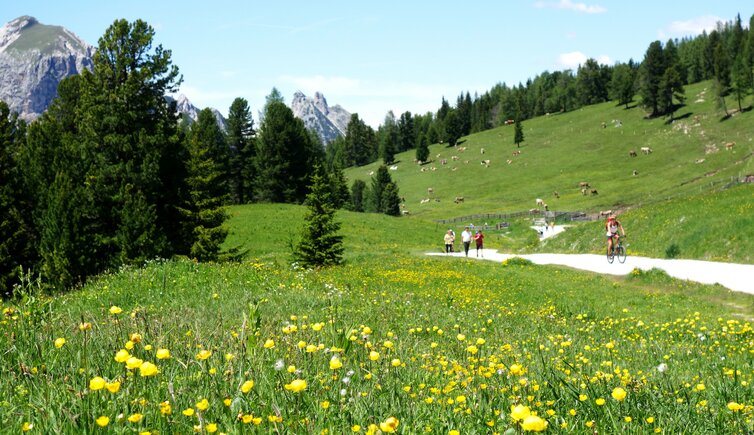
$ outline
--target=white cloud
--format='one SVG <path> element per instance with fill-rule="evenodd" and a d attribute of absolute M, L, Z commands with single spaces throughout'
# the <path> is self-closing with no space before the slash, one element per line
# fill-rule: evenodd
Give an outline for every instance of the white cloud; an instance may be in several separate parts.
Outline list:
<path fill-rule="evenodd" d="M 585 64 L 589 57 L 585 54 L 579 51 L 573 51 L 575 52 L 563 53 L 558 56 L 557 66 L 562 69 L 577 69 L 581 65 Z M 611 65 L 612 61 L 610 57 L 606 55 L 601 55 L 594 58 L 600 65 Z"/>
<path fill-rule="evenodd" d="M 557 63 L 560 68 L 567 69 L 576 69 L 580 65 L 586 63 L 587 57 L 584 53 L 577 51 L 574 52 L 573 52 L 559 54 Z"/>
<path fill-rule="evenodd" d="M 606 8 L 598 5 L 588 5 L 584 3 L 575 3 L 570 0 L 561 0 L 557 2 L 547 1 L 540 1 L 535 1 L 534 6 L 541 9 L 546 8 L 570 10 L 589 14 L 602 13 L 608 12 Z"/>
<path fill-rule="evenodd" d="M 671 22 L 667 27 L 659 30 L 658 34 L 660 38 L 673 37 L 694 36 L 700 34 L 704 31 L 710 32 L 715 29 L 718 22 L 725 22 L 722 18 L 715 16 L 708 15 L 693 18 L 688 20 Z"/>

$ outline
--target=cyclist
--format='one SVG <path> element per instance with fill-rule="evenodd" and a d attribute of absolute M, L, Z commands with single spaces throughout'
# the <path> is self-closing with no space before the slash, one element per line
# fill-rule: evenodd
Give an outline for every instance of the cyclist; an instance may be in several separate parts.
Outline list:
<path fill-rule="evenodd" d="M 625 231 L 620 222 L 616 219 L 615 215 L 611 214 L 608 218 L 605 224 L 606 233 L 607 239 L 607 253 L 609 254 L 614 245 L 618 243 L 619 239 L 618 231 L 619 229 L 623 237 L 625 237 Z"/>

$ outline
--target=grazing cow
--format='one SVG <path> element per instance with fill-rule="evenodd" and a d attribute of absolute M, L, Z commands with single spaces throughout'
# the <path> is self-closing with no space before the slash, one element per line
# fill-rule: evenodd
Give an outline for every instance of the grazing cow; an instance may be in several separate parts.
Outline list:
<path fill-rule="evenodd" d="M 608 216 L 612 214 L 612 210 L 604 210 L 599 212 L 600 217 Z"/>
<path fill-rule="evenodd" d="M 652 149 L 649 147 L 641 147 L 641 149 L 640 149 L 643 154 L 647 155 L 651 153 L 652 153 Z"/>
<path fill-rule="evenodd" d="M 633 176 L 637 176 L 638 175 L 638 171 L 637 170 L 633 170 L 632 173 Z"/>
<path fill-rule="evenodd" d="M 481 154 L 484 154 L 485 153 L 485 149 L 483 148 L 481 148 Z"/>
<path fill-rule="evenodd" d="M 406 216 L 411 214 L 410 213 L 408 210 L 407 210 L 402 210 L 402 215 Z"/>
<path fill-rule="evenodd" d="M 457 147 L 458 152 L 464 152 L 466 149 L 466 147 Z"/>
<path fill-rule="evenodd" d="M 554 195 L 556 199 L 557 198 L 559 199 L 560 197 L 559 192 L 555 191 L 553 193 L 553 197 Z"/>
<path fill-rule="evenodd" d="M 607 125 L 606 122 L 603 121 L 601 124 L 601 126 L 603 129 L 606 128 Z"/>
<path fill-rule="evenodd" d="M 430 199 L 429 198 L 425 198 L 420 201 L 420 204 L 425 204 L 430 202 Z"/>
<path fill-rule="evenodd" d="M 446 165 L 447 163 L 447 159 L 442 159 L 441 161 L 441 165 Z"/>
<path fill-rule="evenodd" d="M 725 144 L 725 149 L 727 150 L 731 150 L 735 146 L 735 142 L 729 142 Z"/>
<path fill-rule="evenodd" d="M 434 166 L 430 168 L 431 171 L 435 171 L 438 169 Z"/>
<path fill-rule="evenodd" d="M 460 196 L 456 196 L 454 200 L 455 203 L 458 204 L 464 202 L 464 197 Z"/>
<path fill-rule="evenodd" d="M 697 159 L 695 162 L 696 164 L 700 164 L 704 162 L 706 160 L 703 158 L 699 158 L 701 159 Z"/>
<path fill-rule="evenodd" d="M 511 165 L 513 161 L 509 159 L 505 161 L 507 162 L 506 163 L 510 165 L 510 163 Z"/>
<path fill-rule="evenodd" d="M 540 198 L 536 198 L 536 205 L 539 206 L 544 206 L 544 201 Z"/>
<path fill-rule="evenodd" d="M 592 189 L 591 191 L 591 195 L 598 195 L 598 193 L 597 189 Z"/>
<path fill-rule="evenodd" d="M 629 155 L 631 157 L 637 157 L 637 154 L 635 150 L 630 150 Z"/>
<path fill-rule="evenodd" d="M 455 161 L 459 160 L 459 157 L 456 155 L 454 155 L 451 157 L 453 161 Z"/>
<path fill-rule="evenodd" d="M 521 151 L 520 150 L 516 150 L 511 153 L 513 154 L 511 155 L 516 156 L 521 154 Z"/>
<path fill-rule="evenodd" d="M 491 162 L 490 160 L 482 160 L 481 163 L 483 165 L 486 167 L 490 167 L 489 166 Z"/>
<path fill-rule="evenodd" d="M 586 188 L 582 188 L 581 191 L 582 195 L 586 196 L 588 192 L 588 189 Z"/>
<path fill-rule="evenodd" d="M 580 188 L 590 188 L 590 184 L 587 182 L 580 182 L 579 185 Z"/>
<path fill-rule="evenodd" d="M 398 169 L 397 165 L 392 165 L 394 166 L 390 166 L 389 169 L 390 170 L 396 170 Z"/>
<path fill-rule="evenodd" d="M 428 187 L 430 188 L 427 188 L 427 194 L 430 196 L 432 196 L 434 192 L 432 187 Z"/>
<path fill-rule="evenodd" d="M 424 167 L 423 166 L 420 170 L 421 172 L 425 172 L 429 170 L 428 168 Z"/>

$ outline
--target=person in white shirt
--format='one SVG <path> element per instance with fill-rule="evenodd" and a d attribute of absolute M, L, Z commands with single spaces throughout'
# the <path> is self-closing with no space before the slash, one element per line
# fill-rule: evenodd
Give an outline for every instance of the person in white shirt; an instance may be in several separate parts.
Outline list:
<path fill-rule="evenodd" d="M 470 246 L 470 245 L 472 238 L 472 234 L 467 225 L 461 235 L 464 248 L 465 254 L 468 258 L 468 253 Z"/>

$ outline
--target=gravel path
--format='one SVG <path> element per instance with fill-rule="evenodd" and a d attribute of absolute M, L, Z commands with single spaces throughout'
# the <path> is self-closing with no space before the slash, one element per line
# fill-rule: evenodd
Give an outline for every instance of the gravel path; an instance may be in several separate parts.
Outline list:
<path fill-rule="evenodd" d="M 621 265 L 616 259 L 613 264 L 609 264 L 604 255 L 588 254 L 537 254 L 521 255 L 503 254 L 491 249 L 484 249 L 483 258 L 475 256 L 476 252 L 473 245 L 468 258 L 500 262 L 512 257 L 517 256 L 527 259 L 536 264 L 546 265 L 550 264 L 561 265 L 599 273 L 617 275 L 626 275 L 636 268 L 647 270 L 654 268 L 662 269 L 669 275 L 676 278 L 708 284 L 717 283 L 732 290 L 746 293 L 754 294 L 754 265 L 678 259 L 656 259 L 629 255 L 625 263 Z M 464 257 L 463 251 L 450 254 L 438 253 L 426 253 L 428 255 Z"/>

